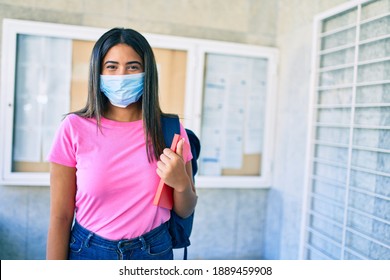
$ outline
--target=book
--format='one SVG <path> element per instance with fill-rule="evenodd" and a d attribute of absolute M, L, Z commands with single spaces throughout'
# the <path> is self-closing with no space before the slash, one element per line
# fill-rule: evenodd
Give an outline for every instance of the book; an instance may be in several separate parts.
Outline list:
<path fill-rule="evenodd" d="M 163 207 L 171 210 L 173 207 L 173 190 L 170 186 L 166 185 L 163 179 L 160 179 L 160 180 L 154 199 L 153 204 L 157 206 Z M 179 141 L 180 141 L 181 137 L 179 134 L 175 134 L 170 148 L 172 151 L 176 152 L 176 148 Z"/>

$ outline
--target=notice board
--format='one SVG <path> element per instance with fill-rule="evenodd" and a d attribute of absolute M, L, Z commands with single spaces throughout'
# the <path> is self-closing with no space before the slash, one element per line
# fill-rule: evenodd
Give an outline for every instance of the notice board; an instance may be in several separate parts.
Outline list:
<path fill-rule="evenodd" d="M 267 90 L 267 75 L 268 59 L 210 53 L 206 57 L 202 119 L 202 141 L 204 147 L 200 159 L 200 174 L 210 176 L 260 176 L 262 154 L 263 150 L 265 109 Z"/>

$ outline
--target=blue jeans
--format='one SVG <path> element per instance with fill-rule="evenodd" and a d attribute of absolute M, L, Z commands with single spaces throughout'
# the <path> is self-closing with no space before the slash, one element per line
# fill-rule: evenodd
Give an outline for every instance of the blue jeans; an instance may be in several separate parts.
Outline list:
<path fill-rule="evenodd" d="M 172 260 L 173 256 L 172 243 L 170 235 L 168 231 L 168 223 L 165 223 L 145 234 L 139 237 L 131 239 L 126 239 L 115 241 L 103 238 L 86 229 L 75 221 L 71 234 L 69 248 L 69 260 L 111 260 L 115 259 L 126 260 Z"/>

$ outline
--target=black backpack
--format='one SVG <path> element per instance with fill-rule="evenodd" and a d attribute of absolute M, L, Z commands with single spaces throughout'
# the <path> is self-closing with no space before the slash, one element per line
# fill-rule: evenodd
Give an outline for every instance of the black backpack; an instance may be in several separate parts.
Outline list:
<path fill-rule="evenodd" d="M 187 259 L 187 247 L 191 244 L 189 239 L 191 234 L 194 216 L 194 212 L 188 217 L 184 219 L 180 217 L 171 209 L 171 217 L 169 221 L 169 230 L 172 240 L 173 249 L 184 248 L 184 254 L 183 259 Z M 175 133 L 180 135 L 180 124 L 179 119 L 177 115 L 169 115 L 161 117 L 162 124 L 162 128 L 164 136 L 164 140 L 167 147 L 170 147 Z M 192 161 L 191 159 L 193 178 L 197 174 L 198 168 L 197 160 L 199 157 L 201 147 L 199 138 L 195 134 L 192 130 L 186 129 L 190 144 L 191 152 L 193 156 Z"/>

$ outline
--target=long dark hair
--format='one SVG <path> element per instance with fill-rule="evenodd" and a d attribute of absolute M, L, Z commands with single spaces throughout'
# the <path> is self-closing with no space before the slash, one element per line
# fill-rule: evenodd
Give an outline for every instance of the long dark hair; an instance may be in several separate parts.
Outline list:
<path fill-rule="evenodd" d="M 103 59 L 111 47 L 121 43 L 128 45 L 134 49 L 143 61 L 145 75 L 144 84 L 144 92 L 141 100 L 142 104 L 142 113 L 145 135 L 146 151 L 149 162 L 157 159 L 162 152 L 165 146 L 161 126 L 161 118 L 162 112 L 159 104 L 158 87 L 158 77 L 157 68 L 154 55 L 151 47 L 143 35 L 136 31 L 131 29 L 119 28 L 113 28 L 102 35 L 95 44 L 90 58 L 89 75 L 88 98 L 85 107 L 74 113 L 80 116 L 90 118 L 95 118 L 99 127 L 101 126 L 101 118 L 103 113 L 106 109 L 109 101 L 107 97 L 100 92 L 100 77 Z"/>

